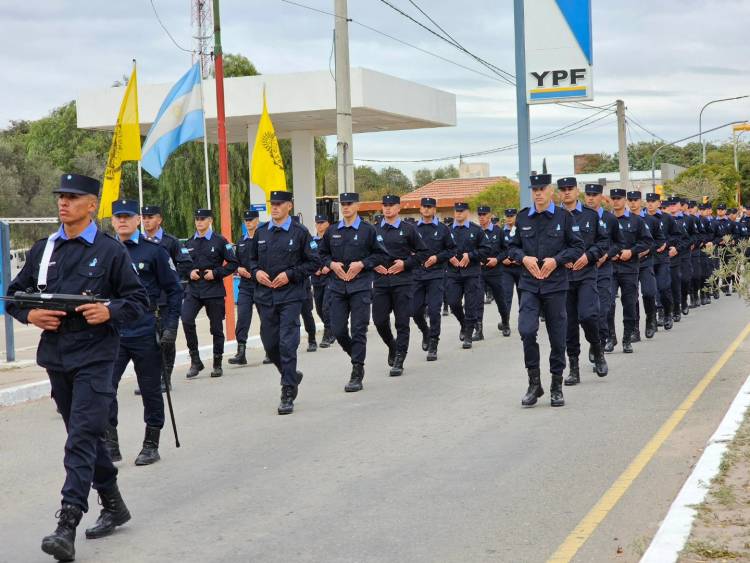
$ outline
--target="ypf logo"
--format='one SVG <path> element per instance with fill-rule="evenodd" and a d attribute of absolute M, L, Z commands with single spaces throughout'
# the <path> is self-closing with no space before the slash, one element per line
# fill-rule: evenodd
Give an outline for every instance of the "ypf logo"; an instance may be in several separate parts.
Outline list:
<path fill-rule="evenodd" d="M 576 68 L 568 70 L 563 69 L 559 70 L 551 70 L 540 72 L 531 72 L 530 74 L 536 81 L 536 87 L 531 89 L 530 96 L 532 100 L 553 97 L 557 98 L 564 97 L 582 97 L 587 96 L 587 86 L 581 83 L 587 80 L 587 68 Z"/>

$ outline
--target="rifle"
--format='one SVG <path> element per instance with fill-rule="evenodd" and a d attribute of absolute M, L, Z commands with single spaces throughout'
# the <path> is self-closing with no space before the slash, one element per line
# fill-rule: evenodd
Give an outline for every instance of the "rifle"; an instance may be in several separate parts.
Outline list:
<path fill-rule="evenodd" d="M 76 313 L 75 309 L 82 305 L 96 303 L 108 303 L 107 299 L 98 298 L 90 294 L 77 295 L 73 294 L 35 293 L 21 291 L 17 291 L 11 296 L 0 296 L 1 301 L 14 303 L 19 307 L 23 309 L 36 309 L 57 310 L 69 313 Z"/>

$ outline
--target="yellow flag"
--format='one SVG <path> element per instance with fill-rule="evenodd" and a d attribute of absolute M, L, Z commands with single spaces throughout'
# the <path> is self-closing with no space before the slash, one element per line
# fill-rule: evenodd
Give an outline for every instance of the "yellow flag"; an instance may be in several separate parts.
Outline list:
<path fill-rule="evenodd" d="M 98 214 L 99 219 L 111 216 L 111 206 L 113 201 L 119 198 L 122 165 L 122 161 L 141 161 L 141 142 L 138 112 L 136 67 L 134 66 L 132 73 L 124 94 L 114 132 L 104 176 L 102 194 Z"/>
<path fill-rule="evenodd" d="M 263 189 L 266 195 L 267 206 L 271 191 L 286 191 L 286 181 L 283 160 L 279 148 L 278 142 L 271 119 L 268 113 L 266 102 L 265 89 L 263 99 L 263 108 L 256 136 L 251 165 L 251 181 Z"/>

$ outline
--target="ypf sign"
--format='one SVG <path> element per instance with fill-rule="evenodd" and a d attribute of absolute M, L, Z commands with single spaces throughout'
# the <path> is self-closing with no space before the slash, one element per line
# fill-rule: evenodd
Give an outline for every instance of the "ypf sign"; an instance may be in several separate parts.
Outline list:
<path fill-rule="evenodd" d="M 550 103 L 569 100 L 593 100 L 591 9 L 590 0 L 524 0 L 527 102 L 531 104 Z"/>

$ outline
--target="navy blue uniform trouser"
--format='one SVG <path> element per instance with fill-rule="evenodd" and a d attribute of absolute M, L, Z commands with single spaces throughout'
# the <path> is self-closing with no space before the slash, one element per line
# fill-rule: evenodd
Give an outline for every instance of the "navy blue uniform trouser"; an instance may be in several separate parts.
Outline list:
<path fill-rule="evenodd" d="M 620 292 L 620 296 L 623 312 L 623 326 L 625 335 L 631 335 L 636 327 L 637 290 L 638 286 L 638 271 L 614 271 L 612 281 L 612 295 L 616 295 L 618 288 Z M 611 303 L 609 315 L 609 329 L 612 334 L 615 330 L 615 322 L 616 302 L 614 298 Z"/>
<path fill-rule="evenodd" d="M 302 303 L 301 315 L 305 331 L 308 336 L 308 341 L 314 341 L 316 336 L 316 324 L 313 315 L 314 302 L 313 297 L 312 290 L 310 285 L 306 285 L 305 289 L 306 295 L 305 299 Z"/>
<path fill-rule="evenodd" d="M 579 326 L 583 328 L 585 337 L 589 344 L 596 348 L 600 347 L 600 340 L 598 323 L 599 319 L 599 308 L 600 304 L 598 295 L 596 277 L 592 276 L 583 280 L 571 281 L 567 294 L 566 305 L 567 322 L 566 345 L 568 357 L 577 358 L 580 354 L 580 331 Z"/>
<path fill-rule="evenodd" d="M 650 319 L 655 316 L 656 312 L 657 283 L 653 264 L 645 267 L 639 267 L 639 272 L 638 279 L 640 287 L 640 293 L 643 299 L 643 304 L 647 319 Z M 635 322 L 637 328 L 640 320 L 640 309 L 638 299 L 638 295 L 636 295 Z"/>
<path fill-rule="evenodd" d="M 672 282 L 670 270 L 670 266 L 668 262 L 654 263 L 654 270 L 660 303 L 665 312 L 671 312 L 673 309 L 672 286 Z"/>
<path fill-rule="evenodd" d="M 166 318 L 168 311 L 168 306 L 159 306 L 158 310 L 157 325 L 157 332 L 159 336 L 162 362 L 162 371 L 167 379 L 171 376 L 174 366 L 176 355 L 176 347 L 175 343 L 165 343 L 161 340 L 161 336 L 165 328 L 162 319 Z"/>
<path fill-rule="evenodd" d="M 331 329 L 330 321 L 329 302 L 329 293 L 327 290 L 326 285 L 313 285 L 313 296 L 316 313 L 322 321 L 326 330 L 330 331 Z"/>
<path fill-rule="evenodd" d="M 331 329 L 337 341 L 344 351 L 350 356 L 352 364 L 364 365 L 366 356 L 367 330 L 370 321 L 371 295 L 370 288 L 352 293 L 341 293 L 328 288 L 327 292 L 329 301 Z"/>
<path fill-rule="evenodd" d="M 394 286 L 380 287 L 373 287 L 372 310 L 372 320 L 381 338 L 388 346 L 394 339 L 390 323 L 390 315 L 393 311 L 396 333 L 396 351 L 405 359 L 408 350 L 410 331 L 410 322 L 413 309 L 411 301 L 412 297 L 412 283 Z"/>
<path fill-rule="evenodd" d="M 693 293 L 697 292 L 700 288 L 702 283 L 702 258 L 703 252 L 699 250 L 693 252 L 691 256 L 692 272 L 692 276 L 691 289 Z"/>
<path fill-rule="evenodd" d="M 681 303 L 685 306 L 687 303 L 687 297 L 690 292 L 690 289 L 692 281 L 693 272 L 692 263 L 692 257 L 687 253 L 684 257 L 683 255 L 680 260 L 682 277 L 681 280 Z"/>
<path fill-rule="evenodd" d="M 250 286 L 244 286 L 240 284 L 238 295 L 237 309 L 236 338 L 238 343 L 246 343 L 247 341 L 253 315 L 254 293 L 254 287 Z"/>
<path fill-rule="evenodd" d="M 482 275 L 482 279 L 485 290 L 489 290 L 493 297 L 503 323 L 507 323 L 509 319 L 509 313 L 510 309 L 506 301 L 505 289 L 503 283 L 502 275 L 495 274 L 490 276 Z M 484 306 L 484 300 L 481 300 L 479 306 L 477 314 L 477 320 L 483 323 Z"/>
<path fill-rule="evenodd" d="M 540 311 L 544 311 L 546 328 L 551 348 L 549 360 L 551 375 L 562 375 L 566 365 L 565 352 L 565 345 L 567 325 L 566 303 L 567 291 L 558 291 L 546 294 L 538 294 L 521 289 L 518 330 L 523 343 L 525 367 L 529 369 L 540 369 L 540 354 L 537 339 Z"/>
<path fill-rule="evenodd" d="M 682 263 L 680 259 L 674 261 L 670 261 L 670 268 L 671 288 L 673 307 L 673 311 L 679 311 L 682 301 Z"/>
<path fill-rule="evenodd" d="M 607 339 L 611 337 L 609 326 L 609 317 L 614 297 L 612 285 L 613 269 L 611 263 L 606 263 L 597 270 L 597 290 L 599 297 L 599 317 L 598 322 L 600 342 L 603 344 Z"/>
<path fill-rule="evenodd" d="M 188 348 L 191 352 L 197 352 L 198 348 L 198 341 L 195 320 L 200 309 L 205 307 L 210 323 L 210 332 L 213 338 L 213 356 L 219 356 L 223 355 L 225 338 L 223 328 L 223 322 L 225 314 L 225 301 L 224 297 L 216 298 L 202 299 L 187 293 L 183 301 L 182 307 L 181 318 Z"/>
<path fill-rule="evenodd" d="M 413 315 L 415 323 L 421 332 L 426 333 L 432 338 L 439 339 L 441 332 L 441 312 L 443 300 L 445 284 L 444 277 L 431 279 L 415 280 L 413 287 Z M 429 319 L 429 327 L 425 318 L 426 311 Z"/>
<path fill-rule="evenodd" d="M 115 392 L 117 392 L 121 378 L 128 364 L 132 359 L 144 408 L 144 422 L 151 427 L 163 428 L 165 417 L 161 386 L 162 354 L 155 335 L 131 338 L 121 336 L 119 351 L 113 368 L 112 381 Z M 116 393 L 110 407 L 109 424 L 115 428 L 118 424 L 118 403 Z"/>
<path fill-rule="evenodd" d="M 104 435 L 109 415 L 110 405 L 114 397 L 110 382 L 113 366 L 111 361 L 99 361 L 84 365 L 74 371 L 65 372 L 48 370 L 52 393 L 66 427 L 67 437 L 65 445 L 64 462 L 66 477 L 62 490 L 62 502 L 79 506 L 85 513 L 88 509 L 88 498 L 91 487 L 97 490 L 106 490 L 116 483 L 118 472 L 104 446 Z"/>
<path fill-rule="evenodd" d="M 448 303 L 452 313 L 456 318 L 465 332 L 473 331 L 475 325 L 477 312 L 482 303 L 482 290 L 480 280 L 480 273 L 475 276 L 456 276 L 448 275 L 446 278 L 446 295 Z"/>
<path fill-rule="evenodd" d="M 702 251 L 701 256 L 701 289 L 706 291 L 707 282 L 713 272 L 713 266 L 712 257 Z"/>
<path fill-rule="evenodd" d="M 260 330 L 261 339 L 266 354 L 279 371 L 281 375 L 281 385 L 297 386 L 297 351 L 300 341 L 300 318 L 303 301 L 298 301 L 271 305 L 256 303 L 261 321 Z"/>
<path fill-rule="evenodd" d="M 503 267 L 501 280 L 502 280 L 504 299 L 508 313 L 509 315 L 511 310 L 514 290 L 515 289 L 518 294 L 518 299 L 520 303 L 520 291 L 518 287 L 521 275 L 521 267 Z"/>

